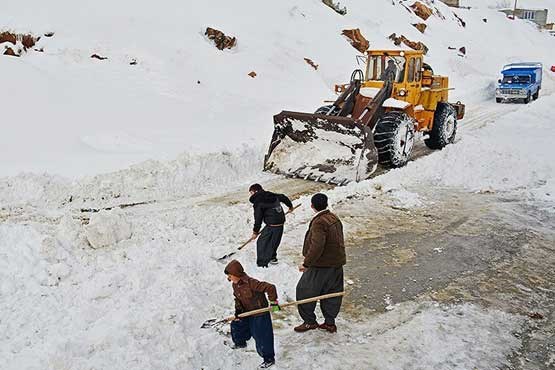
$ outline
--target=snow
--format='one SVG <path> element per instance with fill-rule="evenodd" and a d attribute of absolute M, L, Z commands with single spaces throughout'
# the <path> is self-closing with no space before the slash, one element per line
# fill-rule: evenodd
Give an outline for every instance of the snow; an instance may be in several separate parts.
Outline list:
<path fill-rule="evenodd" d="M 517 63 L 506 65 L 503 67 L 503 71 L 510 69 L 529 68 L 540 68 L 544 67 L 540 64 L 542 63 L 534 63 L 530 62 L 532 63 Z"/>
<path fill-rule="evenodd" d="M 462 133 L 460 141 L 454 146 L 449 146 L 418 161 L 411 163 L 402 172 L 402 184 L 407 185 L 428 182 L 436 186 L 446 186 L 464 188 L 472 191 L 491 190 L 507 192 L 514 192 L 528 196 L 538 195 L 541 199 L 553 201 L 553 182 L 555 178 L 555 165 L 552 160 L 555 156 L 555 150 L 551 144 L 553 139 L 552 118 L 555 113 L 555 95 L 546 96 L 534 103 L 497 119 L 492 124 L 473 132 L 465 131 L 463 120 L 460 126 Z M 401 176 L 393 171 L 382 177 L 381 181 L 397 181 Z M 524 129 L 527 134 L 522 135 Z"/>
<path fill-rule="evenodd" d="M 374 48 L 394 48 L 387 36 L 394 32 L 425 43 L 431 49 L 426 58 L 436 73 L 448 76 L 455 90 L 450 99 L 467 103 L 467 117 L 460 122 L 457 143 L 371 180 L 327 191 L 332 202 L 386 191 L 393 207 L 418 208 L 428 201 L 413 189 L 426 185 L 515 194 L 554 211 L 555 178 L 552 118 L 555 114 L 554 76 L 547 70 L 540 99 L 528 105 L 495 104 L 493 100 L 498 72 L 504 64 L 532 60 L 551 66 L 555 57 L 555 40 L 524 21 L 510 21 L 494 10 L 455 10 L 468 24 L 462 29 L 448 8 L 437 3 L 446 20 L 433 16 L 424 35 L 411 26 L 419 19 L 392 0 L 351 0 L 345 18 L 319 3 L 284 0 L 263 5 L 255 1 L 190 3 L 167 0 L 155 4 L 104 0 L 81 4 L 66 0 L 47 2 L 34 1 L 3 3 L 0 27 L 39 33 L 55 31 L 54 37 L 40 40 L 45 53 L 30 53 L 19 59 L 0 56 L 1 82 L 0 99 L 9 109 L 2 110 L 0 183 L 0 359 L 5 369 L 250 369 L 260 362 L 250 342 L 248 352 L 231 351 L 217 332 L 198 328 L 205 319 L 229 315 L 233 308 L 232 294 L 217 258 L 234 250 L 252 229 L 252 210 L 246 201 L 250 182 L 278 182 L 280 177 L 260 172 L 272 131 L 272 115 L 284 109 L 310 112 L 333 96 L 333 84 L 347 81 L 358 53 L 339 35 L 342 28 L 359 27 Z M 429 302 L 391 303 L 392 311 L 358 320 L 342 313 L 339 318 L 340 331 L 331 341 L 325 332 L 298 336 L 290 330 L 297 320 L 294 312 L 275 319 L 278 367 L 293 368 L 300 362 L 313 369 L 462 369 L 503 367 L 510 353 L 519 348 L 522 317 L 470 304 L 439 306 Z M 256 269 L 253 244 L 237 256 L 251 275 L 277 284 L 281 302 L 295 298 L 297 253 L 269 269 Z M 289 251 L 297 249 L 311 214 L 306 195 L 297 200 L 304 205 L 289 217 L 282 247 Z M 208 25 L 238 37 L 238 48 L 221 52 L 207 41 L 202 32 Z M 143 205 L 103 212 L 81 212 L 81 208 L 109 208 L 134 203 Z M 324 146 L 300 154 L 328 156 Z M 466 58 L 447 48 L 467 46 Z M 321 66 L 315 71 L 303 61 L 308 56 Z M 110 57 L 103 62 L 88 58 L 94 52 Z M 259 75 L 253 79 L 246 75 L 253 69 Z"/>
<path fill-rule="evenodd" d="M 533 10 L 542 9 L 548 9 L 548 22 L 555 22 L 555 5 L 552 0 L 518 0 L 517 7 L 520 9 L 528 9 Z M 508 8 L 512 9 L 514 6 L 514 0 L 461 0 L 461 6 L 470 6 L 478 9 L 483 8 L 490 8 L 497 9 Z"/>
<path fill-rule="evenodd" d="M 368 98 L 374 98 L 378 93 L 381 89 L 377 88 L 367 87 L 361 87 L 360 90 L 360 94 Z"/>
<path fill-rule="evenodd" d="M 49 248 L 62 249 L 66 256 L 62 263 L 46 258 L 35 246 L 40 245 L 40 236 L 34 226 L 0 225 L 0 236 L 11 235 L 12 255 L 0 255 L 0 261 L 9 266 L 13 258 L 19 258 L 19 271 L 2 269 L 2 281 L 17 285 L 9 291 L 14 304 L 7 304 L 5 300 L 7 289 L 2 290 L 2 343 L 0 354 L 6 370 L 17 369 L 70 368 L 75 369 L 102 368 L 173 369 L 217 369 L 253 368 L 259 361 L 250 344 L 250 352 L 234 351 L 223 345 L 223 338 L 215 330 L 199 329 L 199 323 L 213 315 L 223 315 L 222 307 L 232 307 L 231 288 L 225 281 L 223 265 L 208 258 L 197 246 L 201 239 L 186 228 L 178 228 L 165 235 L 144 233 L 121 249 L 90 250 L 78 248 L 69 249 L 61 243 L 52 244 Z M 304 337 L 295 334 L 284 320 L 275 319 L 278 360 L 285 366 L 309 359 L 308 369 L 333 369 L 358 367 L 388 369 L 404 368 L 409 369 L 429 368 L 433 365 L 461 369 L 486 363 L 496 367 L 506 363 L 505 356 L 521 344 L 512 333 L 520 331 L 522 317 L 471 305 L 438 306 L 429 304 L 406 303 L 395 305 L 392 311 L 386 314 L 368 318 L 363 322 L 339 320 L 342 329 L 331 343 L 325 333 L 311 333 Z M 294 295 L 290 267 L 282 264 L 266 271 L 254 269 L 252 251 L 241 260 L 256 277 L 279 283 L 279 293 L 282 301 Z M 54 285 L 47 282 L 47 271 L 62 271 L 56 276 Z M 334 355 L 324 355 L 320 347 L 333 348 Z M 21 250 L 25 250 L 27 256 L 22 263 Z"/>
<path fill-rule="evenodd" d="M 383 107 L 387 108 L 404 109 L 411 105 L 410 104 L 410 103 L 392 98 L 387 98 L 382 105 Z"/>
<path fill-rule="evenodd" d="M 235 150 L 246 144 L 252 147 L 268 146 L 272 131 L 272 115 L 284 109 L 312 112 L 327 99 L 334 99 L 333 85 L 347 81 L 352 69 L 359 68 L 354 57 L 359 53 L 345 41 L 339 31 L 357 25 L 375 48 L 395 48 L 386 37 L 394 32 L 425 43 L 431 49 L 426 59 L 436 73 L 448 75 L 454 89 L 451 99 L 474 103 L 485 99 L 491 92 L 501 65 L 529 59 L 553 65 L 553 40 L 525 22 L 512 22 L 494 10 L 455 10 L 467 23 L 466 29 L 459 26 L 449 8 L 437 3 L 447 20 L 431 17 L 424 35 L 411 26 L 420 19 L 392 1 L 380 0 L 373 4 L 360 0 L 350 2 L 347 16 L 340 16 L 319 2 L 299 3 L 294 0 L 274 2 L 259 16 L 251 16 L 258 3 L 253 1 L 235 2 L 220 1 L 214 6 L 165 0 L 157 7 L 125 0 L 116 5 L 106 0 L 80 7 L 68 0 L 48 4 L 35 0 L 21 4 L 9 2 L 0 17 L 0 27 L 37 33 L 55 32 L 53 37 L 40 39 L 38 46 L 46 48 L 44 53 L 30 52 L 21 59 L 0 57 L 4 98 L 13 109 L 3 112 L 3 122 L 11 122 L 3 127 L 0 141 L 4 154 L 0 167 L 0 175 L 15 175 L 23 171 L 58 174 L 74 178 L 113 171 L 150 159 L 171 160 L 183 153 L 196 154 Z M 202 34 L 209 25 L 239 38 L 236 50 L 218 51 Z M 448 50 L 448 46 L 468 48 L 464 58 Z M 306 56 L 320 65 L 317 72 L 305 63 Z M 104 61 L 89 59 L 92 53 L 108 56 Z M 374 14 L 377 6 L 381 17 L 368 18 L 367 14 Z M 255 79 L 247 75 L 252 69 L 259 73 Z M 266 22 L 267 14 L 271 14 L 275 22 Z M 128 65 L 133 58 L 138 60 L 138 65 Z M 527 46 L 514 48 L 515 44 Z"/>
<path fill-rule="evenodd" d="M 118 209 L 114 210 L 106 211 L 101 211 L 92 215 L 89 223 L 85 228 L 85 235 L 90 245 L 95 249 L 113 246 L 117 243 L 131 238 L 132 234 L 132 226 L 122 215 L 120 211 Z"/>

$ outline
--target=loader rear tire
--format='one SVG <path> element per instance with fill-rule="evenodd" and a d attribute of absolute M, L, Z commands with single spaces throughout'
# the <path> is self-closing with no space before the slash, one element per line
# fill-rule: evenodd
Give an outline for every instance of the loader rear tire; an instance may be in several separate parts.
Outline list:
<path fill-rule="evenodd" d="M 449 104 L 443 103 L 439 103 L 435 112 L 433 126 L 428 138 L 425 140 L 425 144 L 431 149 L 442 149 L 447 145 L 453 143 L 455 139 L 457 129 L 456 110 Z"/>
<path fill-rule="evenodd" d="M 374 142 L 378 151 L 378 159 L 380 164 L 390 167 L 403 167 L 410 159 L 415 140 L 414 123 L 413 119 L 409 117 L 406 113 L 398 111 L 392 111 L 384 114 L 377 122 L 374 134 Z"/>

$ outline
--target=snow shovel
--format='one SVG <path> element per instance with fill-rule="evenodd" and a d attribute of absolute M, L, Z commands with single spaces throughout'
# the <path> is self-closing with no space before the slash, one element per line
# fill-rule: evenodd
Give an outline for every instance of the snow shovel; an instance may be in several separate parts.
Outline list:
<path fill-rule="evenodd" d="M 257 239 L 258 235 L 257 235 L 250 238 L 240 246 L 239 245 L 238 250 L 240 250 L 242 249 L 251 242 Z M 231 256 L 237 253 L 238 252 L 234 251 L 221 257 L 216 260 L 220 261 L 226 259 Z M 295 206 L 290 210 L 289 210 L 284 214 L 286 215 L 291 213 L 301 206 L 301 204 L 299 204 Z"/>
<path fill-rule="evenodd" d="M 331 298 L 337 297 L 345 295 L 345 291 L 339 292 L 326 294 L 297 301 L 287 302 L 280 305 L 281 308 L 308 303 Z M 208 328 L 219 327 L 234 320 L 236 316 L 231 316 L 220 320 L 214 319 L 210 319 L 204 322 L 201 326 L 201 328 Z M 243 318 L 259 314 L 261 313 L 270 312 L 272 308 L 270 307 L 263 308 L 242 313 L 237 316 L 239 318 Z"/>

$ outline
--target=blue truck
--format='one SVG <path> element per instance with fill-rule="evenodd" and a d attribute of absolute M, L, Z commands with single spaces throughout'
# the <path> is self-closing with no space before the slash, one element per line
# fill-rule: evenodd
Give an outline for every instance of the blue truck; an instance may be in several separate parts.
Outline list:
<path fill-rule="evenodd" d="M 527 104 L 532 100 L 536 100 L 539 96 L 541 88 L 542 76 L 542 63 L 512 63 L 504 66 L 502 71 L 501 71 L 503 78 L 498 80 L 499 85 L 496 91 L 496 102 L 500 103 L 504 101 L 521 101 Z"/>

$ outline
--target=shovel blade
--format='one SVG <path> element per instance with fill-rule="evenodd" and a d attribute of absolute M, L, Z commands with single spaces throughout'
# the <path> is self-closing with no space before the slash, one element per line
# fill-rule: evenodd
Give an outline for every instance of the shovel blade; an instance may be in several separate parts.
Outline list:
<path fill-rule="evenodd" d="M 230 257 L 236 254 L 236 252 L 232 252 L 230 253 L 225 255 L 217 259 L 217 261 L 221 261 L 225 260 Z"/>
<path fill-rule="evenodd" d="M 221 326 L 226 323 L 226 320 L 225 319 L 221 320 L 213 319 L 208 319 L 210 320 L 206 320 L 201 326 L 201 328 L 205 329 L 210 328 L 217 328 Z"/>

